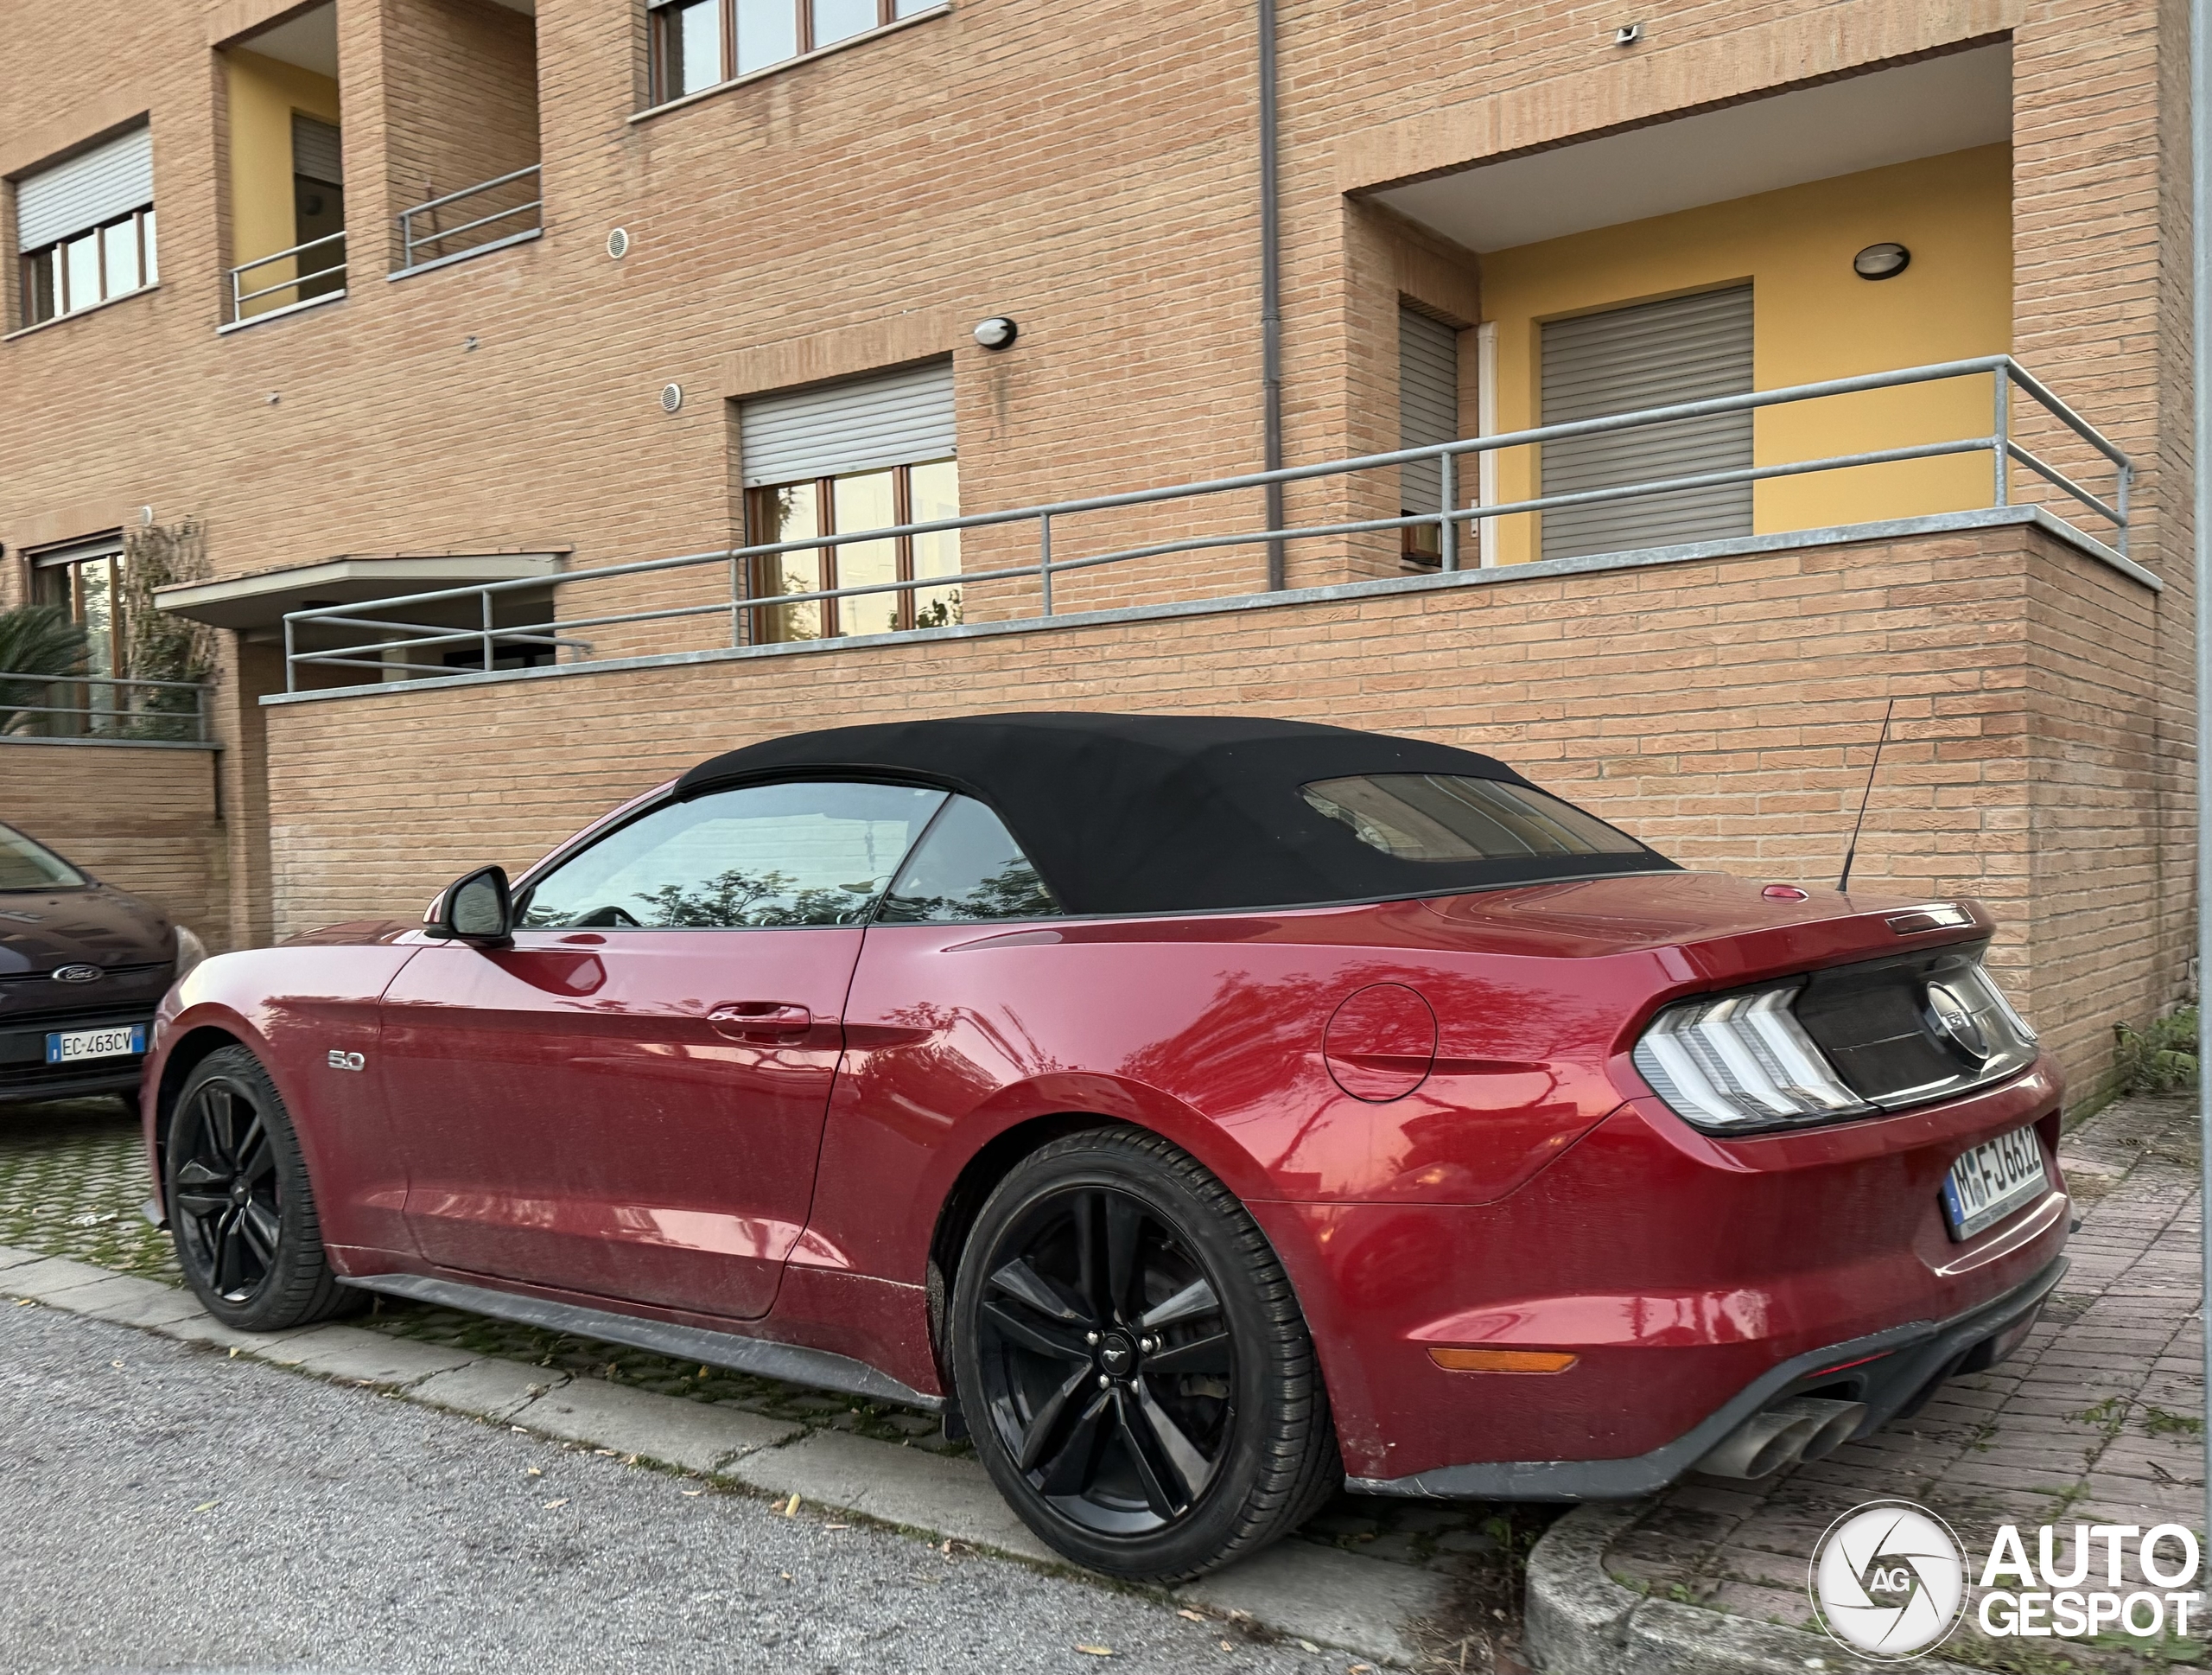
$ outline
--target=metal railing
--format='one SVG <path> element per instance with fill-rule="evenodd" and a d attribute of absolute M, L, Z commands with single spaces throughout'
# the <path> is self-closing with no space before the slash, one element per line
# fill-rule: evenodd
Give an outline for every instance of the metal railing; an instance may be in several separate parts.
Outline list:
<path fill-rule="evenodd" d="M 285 290 L 301 291 L 302 287 L 330 282 L 322 294 L 334 296 L 344 293 L 347 264 L 344 257 L 344 230 L 240 264 L 227 271 L 231 323 L 238 324 L 251 317 L 245 311 L 247 304 Z M 241 290 L 245 274 L 299 257 L 304 252 L 336 245 L 336 259 L 313 269 L 297 268 L 291 278 L 251 290 Z M 302 294 L 296 295 L 291 306 L 312 299 Z M 273 313 L 279 310 L 272 309 L 262 312 Z"/>
<path fill-rule="evenodd" d="M 0 671 L 0 736 L 202 743 L 210 742 L 207 684 L 101 675 L 79 676 Z"/>
<path fill-rule="evenodd" d="M 480 253 L 518 240 L 542 230 L 542 193 L 534 193 L 529 201 L 479 215 L 454 227 L 437 228 L 438 212 L 527 179 L 536 183 L 541 165 L 534 164 L 400 211 L 398 218 L 403 258 L 397 274 L 448 255 Z M 441 250 L 435 247 L 524 213 L 533 218 L 528 226 L 514 229 L 461 251 Z M 426 218 L 430 230 L 423 232 L 417 218 Z"/>
<path fill-rule="evenodd" d="M 561 575 L 489 583 L 288 613 L 284 619 L 289 691 L 304 665 L 374 669 L 381 679 L 456 673 L 453 666 L 415 662 L 407 653 L 436 646 L 472 646 L 487 671 L 499 651 L 535 646 L 588 660 L 594 644 L 574 636 L 583 629 L 702 617 L 728 619 L 731 644 L 743 644 L 753 613 L 818 602 L 1005 582 L 1034 582 L 1045 617 L 1054 615 L 1054 579 L 1075 572 L 1179 553 L 1414 530 L 1433 531 L 1439 568 L 1459 570 L 1466 526 L 1547 510 L 1977 452 L 1991 458 L 1993 506 L 2012 504 L 2012 467 L 2024 467 L 2112 525 L 2112 545 L 2125 557 L 2133 467 L 2127 456 L 2009 355 L 1993 355 L 1719 398 L 1313 465 L 931 521 L 585 569 Z M 1969 377 L 1992 379 L 1993 427 L 1986 436 L 1701 473 L 1492 504 L 1461 504 L 1459 462 L 1468 456 L 1733 412 Z M 1437 511 L 1275 528 L 1262 524 L 1226 533 L 1192 535 L 1073 557 L 1055 547 L 1055 531 L 1077 514 L 1183 500 L 1434 462 L 1441 479 Z M 1035 525 L 1035 562 L 800 592 L 754 595 L 748 583 L 753 561 L 860 544 L 1020 524 Z M 519 592 L 716 565 L 728 567 L 728 601 L 560 618 L 518 627 L 495 621 L 494 600 Z M 2094 493 L 2014 437 L 2011 406 L 2017 389 L 2111 466 L 2114 480 L 2108 496 Z M 368 630 L 374 640 L 302 649 L 299 636 L 306 630 Z M 471 627 L 395 620 L 392 613 L 426 606 L 476 619 Z"/>

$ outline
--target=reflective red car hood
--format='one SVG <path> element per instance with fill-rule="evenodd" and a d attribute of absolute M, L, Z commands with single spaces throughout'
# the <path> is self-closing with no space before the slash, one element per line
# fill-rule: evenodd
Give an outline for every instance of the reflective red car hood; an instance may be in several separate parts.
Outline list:
<path fill-rule="evenodd" d="M 1721 873 L 1677 872 L 1611 877 L 1434 898 L 1424 904 L 1428 911 L 1487 951 L 1557 958 L 1586 958 L 1667 948 L 1681 949 L 1686 967 L 1677 977 L 1725 980 L 1781 965 L 1825 964 L 1855 954 L 1872 956 L 1918 942 L 1986 939 L 1995 928 L 1986 912 L 1970 900 L 1943 902 L 1965 912 L 1968 920 L 1929 935 L 1924 925 L 1908 931 L 1892 923 L 1924 901 L 1814 888 L 1800 901 L 1764 893 L 1775 887 Z"/>
<path fill-rule="evenodd" d="M 361 946 L 390 943 L 419 927 L 403 920 L 385 919 L 348 921 L 302 933 L 283 939 L 279 946 Z"/>

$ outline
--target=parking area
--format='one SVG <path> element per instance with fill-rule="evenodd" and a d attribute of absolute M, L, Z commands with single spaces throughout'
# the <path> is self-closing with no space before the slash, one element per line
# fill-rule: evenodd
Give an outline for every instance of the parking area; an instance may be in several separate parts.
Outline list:
<path fill-rule="evenodd" d="M 1818 1462 L 1752 1484 L 1694 1476 L 1650 1502 L 1606 1554 L 1605 1570 L 1631 1590 L 1757 1622 L 1815 1628 L 1804 1580 L 1812 1544 L 1837 1515 L 1866 1500 L 1897 1496 L 1931 1506 L 1979 1551 L 1999 1525 L 2196 1523 L 2202 1475 L 2194 1110 L 2183 1100 L 2133 1099 L 2110 1106 L 2069 1137 L 2062 1156 L 2082 1219 L 2065 1281 L 2025 1346 L 1999 1368 L 1952 1381 L 1920 1415 Z M 1425 1614 L 1404 1626 L 1402 1660 L 1433 1669 L 1516 1668 L 1521 1558 L 1558 1509 L 1398 1501 L 1343 1494 L 1300 1533 L 1300 1542 L 1420 1573 L 1433 1582 Z M 135 1124 L 119 1101 L 89 1100 L 13 1109 L 0 1122 L 0 1244 L 177 1285 L 168 1242 L 137 1212 L 145 1193 Z M 389 1337 L 548 1371 L 549 1378 L 671 1397 L 819 1433 L 849 1433 L 906 1449 L 963 1457 L 931 1417 L 474 1315 L 383 1299 L 358 1324 Z M 1989 1640 L 1967 1626 L 1942 1648 L 1948 1661 L 2024 1675 L 2138 1675 L 2202 1660 L 2201 1640 L 2144 1642 L 2113 1634 L 2088 1644 Z"/>

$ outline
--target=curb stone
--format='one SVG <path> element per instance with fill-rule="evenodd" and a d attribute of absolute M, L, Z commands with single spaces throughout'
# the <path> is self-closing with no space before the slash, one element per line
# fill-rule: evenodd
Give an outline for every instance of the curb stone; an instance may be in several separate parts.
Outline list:
<path fill-rule="evenodd" d="M 439 1349 L 332 1323 L 263 1334 L 238 1333 L 213 1321 L 177 1287 L 0 1245 L 0 1302 L 19 1298 L 308 1374 L 380 1388 L 404 1399 L 484 1421 L 665 1463 L 779 1498 L 793 1494 L 817 1510 L 842 1510 L 1007 1557 L 1083 1575 L 1040 1544 L 999 1496 L 980 1464 L 829 1430 L 808 1432 L 799 1425 L 622 1386 L 601 1384 L 491 1356 Z M 1338 1647 L 1369 1662 L 1408 1666 L 1419 1660 L 1410 1624 L 1443 1613 L 1448 1601 L 1446 1580 L 1430 1573 L 1305 1543 L 1285 1542 L 1238 1564 L 1173 1591 L 1167 1598 L 1240 1614 L 1274 1633 Z"/>
<path fill-rule="evenodd" d="M 1614 1580 L 1605 1566 L 1605 1552 L 1649 1511 L 1649 1502 L 1591 1504 L 1578 1507 L 1554 1523 L 1532 1549 L 1527 1565 L 1525 1647 L 1541 1675 L 1893 1675 L 1897 1665 L 1860 1659 L 1828 1636 L 1638 1594 Z M 1915 1675 L 1974 1675 L 1973 1672 L 1938 1658 L 1915 1659 Z"/>

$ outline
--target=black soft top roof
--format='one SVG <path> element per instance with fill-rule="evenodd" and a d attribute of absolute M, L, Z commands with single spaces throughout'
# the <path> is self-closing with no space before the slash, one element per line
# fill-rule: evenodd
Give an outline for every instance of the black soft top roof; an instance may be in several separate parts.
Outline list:
<path fill-rule="evenodd" d="M 743 782 L 843 773 L 941 786 L 976 798 L 995 810 L 1068 912 L 1079 914 L 1182 912 L 1311 905 L 1452 892 L 1496 884 L 1602 872 L 1671 869 L 1656 853 L 1450 863 L 1407 861 L 1379 851 L 1305 801 L 1299 789 L 1311 781 L 1376 773 L 1459 774 L 1525 786 L 1532 783 L 1497 759 L 1446 745 L 1303 722 L 1249 717 L 1039 712 L 849 726 L 771 739 L 704 761 L 677 780 L 677 797 Z"/>

